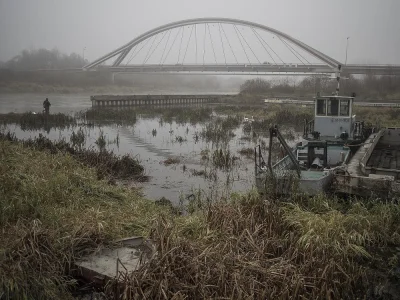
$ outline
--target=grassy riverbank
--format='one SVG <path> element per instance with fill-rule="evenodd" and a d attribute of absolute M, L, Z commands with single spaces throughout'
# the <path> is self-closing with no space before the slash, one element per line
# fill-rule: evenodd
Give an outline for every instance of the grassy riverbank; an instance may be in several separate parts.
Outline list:
<path fill-rule="evenodd" d="M 151 237 L 155 243 L 158 255 L 134 274 L 126 274 L 124 299 L 200 299 L 220 298 L 239 299 L 348 299 L 363 298 L 396 299 L 400 293 L 400 206 L 396 203 L 374 200 L 343 200 L 321 196 L 312 198 L 294 197 L 278 200 L 272 195 L 261 198 L 254 191 L 243 195 L 234 194 L 228 199 L 206 199 L 198 192 L 184 208 L 188 213 L 184 215 L 173 214 L 170 208 L 145 199 L 134 189 L 113 186 L 106 181 L 99 180 L 95 169 L 86 167 L 70 154 L 59 151 L 38 150 L 34 146 L 1 139 L 0 145 L 0 292 L 7 299 L 70 299 L 76 282 L 69 276 L 73 261 L 89 251 L 120 237 L 143 235 Z M 112 300 L 115 288 L 105 291 Z"/>
<path fill-rule="evenodd" d="M 97 181 L 96 170 L 84 167 L 71 156 L 61 153 L 51 154 L 46 151 L 40 151 L 1 139 L 0 144 L 0 224 L 1 228 L 0 239 L 1 248 L 0 269 L 0 294 L 7 295 L 5 299 L 49 299 L 59 299 L 68 298 L 65 293 L 75 282 L 67 275 L 72 262 L 81 255 L 103 243 L 107 243 L 115 238 L 135 234 L 148 234 L 154 220 L 162 210 L 152 202 L 145 200 L 134 190 L 112 186 L 103 181 Z"/>

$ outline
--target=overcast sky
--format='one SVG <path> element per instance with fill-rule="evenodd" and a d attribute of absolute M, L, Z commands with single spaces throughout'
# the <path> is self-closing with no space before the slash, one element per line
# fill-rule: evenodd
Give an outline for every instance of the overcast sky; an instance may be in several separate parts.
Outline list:
<path fill-rule="evenodd" d="M 55 48 L 67 53 L 76 52 L 80 54 L 85 46 L 85 57 L 92 60 L 122 45 L 148 30 L 166 23 L 190 18 L 211 17 L 237 18 L 262 24 L 279 30 L 342 62 L 345 60 L 346 38 L 350 37 L 349 42 L 348 63 L 365 63 L 400 64 L 400 0 L 273 0 L 141 0 L 0 0 L 0 60 L 5 61 L 11 58 L 24 49 L 46 48 L 50 49 Z"/>

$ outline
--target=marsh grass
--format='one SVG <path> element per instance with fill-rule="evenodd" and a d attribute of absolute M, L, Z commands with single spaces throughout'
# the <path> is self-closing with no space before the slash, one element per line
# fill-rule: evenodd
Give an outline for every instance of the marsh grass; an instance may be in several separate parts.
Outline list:
<path fill-rule="evenodd" d="M 246 156 L 248 158 L 252 158 L 254 155 L 254 148 L 243 148 L 238 151 L 240 155 Z"/>
<path fill-rule="evenodd" d="M 38 151 L 18 143 L 0 139 L 0 225 L 2 229 L 0 233 L 1 252 L 0 261 L 0 294 L 3 299 L 72 299 L 70 290 L 76 288 L 77 282 L 70 275 L 73 270 L 73 263 L 82 256 L 96 249 L 101 244 L 107 244 L 116 238 L 137 235 L 147 235 L 154 219 L 161 214 L 169 214 L 168 211 L 143 198 L 134 190 L 109 185 L 103 181 L 98 181 L 95 170 L 84 167 L 71 156 L 61 153 L 51 154 L 46 151 Z"/>
<path fill-rule="evenodd" d="M 103 131 L 101 129 L 98 137 L 95 142 L 95 143 L 98 147 L 100 151 L 104 151 L 107 144 L 106 136 L 105 135 Z"/>
<path fill-rule="evenodd" d="M 93 167 L 97 169 L 98 178 L 102 179 L 106 177 L 114 179 L 146 181 L 148 178 L 144 173 L 144 168 L 137 159 L 128 155 L 119 156 L 110 151 L 105 150 L 97 151 L 92 148 L 86 149 L 73 146 L 62 139 L 54 142 L 40 134 L 37 138 L 24 140 L 17 140 L 14 134 L 0 132 L 0 140 L 7 140 L 15 143 L 19 143 L 30 148 L 41 151 L 46 151 L 52 154 L 62 153 L 69 154 L 78 161 L 86 166 Z"/>
<path fill-rule="evenodd" d="M 136 123 L 137 119 L 137 115 L 135 110 L 131 109 L 94 109 L 92 108 L 85 111 L 82 111 L 77 114 L 77 118 L 78 117 L 85 120 L 90 123 L 107 123 L 128 125 L 132 125 Z"/>
<path fill-rule="evenodd" d="M 171 157 L 167 158 L 167 159 L 163 161 L 163 164 L 167 166 L 174 164 L 178 164 L 180 163 L 180 159 L 177 157 Z"/>
<path fill-rule="evenodd" d="M 203 123 L 211 119 L 212 109 L 208 107 L 174 107 L 160 108 L 156 107 L 148 108 L 144 107 L 142 108 L 137 108 L 136 111 L 144 116 L 151 117 L 160 116 L 160 124 L 167 123 L 171 124 L 174 120 L 177 123 L 182 125 L 188 123 L 194 125 L 198 123 Z"/>
<path fill-rule="evenodd" d="M 191 172 L 192 175 L 195 176 L 204 176 L 206 175 L 206 171 L 204 170 L 200 170 L 192 169 Z"/>
<path fill-rule="evenodd" d="M 205 126 L 200 133 L 201 138 L 205 140 L 207 142 L 212 142 L 218 145 L 219 143 L 225 144 L 229 142 L 235 135 L 232 130 L 222 126 L 222 123 L 214 122 L 212 122 L 205 125 Z"/>
<path fill-rule="evenodd" d="M 73 147 L 75 147 L 80 150 L 83 148 L 86 140 L 86 135 L 83 131 L 81 127 L 77 130 L 76 134 L 75 131 L 72 131 L 70 139 L 70 141 Z"/>
<path fill-rule="evenodd" d="M 14 113 L 0 114 L 0 121 L 3 125 L 14 124 L 19 125 L 22 130 L 31 130 L 46 129 L 55 128 L 62 129 L 71 127 L 76 125 L 76 120 L 74 117 L 60 113 L 47 115 L 40 113 L 36 114 L 30 112 L 26 113 Z"/>
<path fill-rule="evenodd" d="M 116 138 L 110 139 L 107 140 L 107 145 L 111 145 L 113 144 L 117 145 L 118 148 L 120 144 L 120 137 L 118 132 L 117 135 L 114 137 Z"/>
<path fill-rule="evenodd" d="M 228 149 L 220 149 L 218 150 L 214 150 L 214 152 L 212 152 L 211 161 L 213 165 L 217 168 L 225 170 L 229 170 L 234 166 L 236 161 L 238 158 L 231 154 L 230 150 Z"/>
<path fill-rule="evenodd" d="M 373 126 L 380 125 L 378 126 L 395 127 L 400 127 L 400 108 L 396 108 L 374 107 L 365 107 L 355 106 L 354 111 L 357 120 L 372 124 Z"/>
<path fill-rule="evenodd" d="M 182 136 L 175 136 L 175 142 L 176 142 L 180 144 L 185 143 L 183 142 L 187 142 L 187 138 Z"/>

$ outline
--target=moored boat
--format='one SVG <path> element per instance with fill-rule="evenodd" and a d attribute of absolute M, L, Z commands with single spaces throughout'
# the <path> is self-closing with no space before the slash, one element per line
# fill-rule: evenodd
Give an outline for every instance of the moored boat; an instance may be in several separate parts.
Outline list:
<path fill-rule="evenodd" d="M 325 96 L 318 95 L 314 100 L 314 119 L 305 123 L 304 128 L 303 140 L 290 149 L 280 133 L 278 127 L 270 128 L 270 149 L 272 149 L 272 139 L 277 138 L 286 152 L 286 156 L 272 165 L 271 151 L 269 151 L 267 164 L 263 158 L 260 147 L 255 148 L 255 167 L 256 185 L 261 193 L 266 189 L 266 182 L 269 178 L 273 179 L 274 187 L 279 194 L 290 194 L 294 189 L 302 193 L 313 195 L 326 191 L 331 187 L 333 179 L 338 170 L 344 170 L 349 162 L 352 156 L 363 143 L 375 130 L 372 126 L 367 126 L 361 121 L 357 121 L 353 111 L 353 103 L 355 94 L 350 97 L 337 95 Z"/>

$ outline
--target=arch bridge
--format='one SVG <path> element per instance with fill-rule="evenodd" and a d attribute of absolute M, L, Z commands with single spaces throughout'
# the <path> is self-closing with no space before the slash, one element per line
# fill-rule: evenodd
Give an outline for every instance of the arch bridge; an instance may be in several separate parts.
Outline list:
<path fill-rule="evenodd" d="M 171 23 L 155 28 L 140 35 L 124 45 L 104 55 L 83 67 L 84 71 L 99 70 L 105 70 L 117 73 L 121 72 L 138 73 L 197 73 L 260 74 L 308 74 L 339 73 L 343 71 L 350 74 L 400 75 L 400 65 L 360 65 L 343 63 L 284 33 L 273 28 L 247 21 L 227 18 L 196 18 Z"/>

